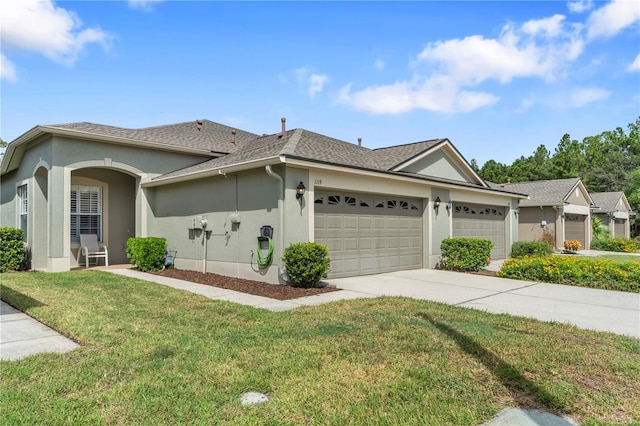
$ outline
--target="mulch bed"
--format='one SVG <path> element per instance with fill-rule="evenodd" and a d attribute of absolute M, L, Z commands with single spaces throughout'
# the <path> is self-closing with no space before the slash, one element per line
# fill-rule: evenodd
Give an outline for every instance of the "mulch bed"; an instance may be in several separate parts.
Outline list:
<path fill-rule="evenodd" d="M 168 269 L 154 273 L 163 276 L 216 287 L 279 300 L 287 300 L 341 290 L 333 287 L 305 288 L 299 288 L 288 285 L 278 285 L 257 281 L 225 276 L 212 273 L 204 273 L 195 271 L 175 269 Z"/>

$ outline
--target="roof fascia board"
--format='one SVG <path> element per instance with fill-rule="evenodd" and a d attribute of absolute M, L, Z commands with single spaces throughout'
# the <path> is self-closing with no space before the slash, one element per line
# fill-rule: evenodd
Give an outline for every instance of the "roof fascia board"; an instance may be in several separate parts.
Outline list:
<path fill-rule="evenodd" d="M 343 166 L 339 166 L 328 164 L 297 159 L 293 159 L 287 156 L 286 163 L 287 165 L 327 170 L 331 170 L 344 172 L 366 176 L 377 177 L 383 176 L 394 180 L 408 182 L 428 182 L 433 186 L 440 188 L 453 189 L 459 189 L 461 188 L 475 192 L 489 193 L 521 199 L 525 199 L 529 196 L 523 194 L 507 192 L 485 187 L 481 188 L 477 188 L 453 184 L 431 180 L 427 177 L 416 177 L 406 176 L 388 172 L 378 171 L 374 171 Z"/>
<path fill-rule="evenodd" d="M 277 156 L 271 157 L 223 166 L 173 177 L 163 178 L 158 178 L 141 184 L 142 187 L 153 187 L 189 181 L 215 176 L 223 175 L 227 173 L 234 173 L 264 166 L 277 164 L 283 162 L 281 158 Z"/>
<path fill-rule="evenodd" d="M 399 171 L 427 157 L 437 150 L 442 150 L 448 148 L 448 154 L 453 154 L 455 162 L 462 166 L 464 172 L 479 183 L 486 187 L 490 186 L 473 170 L 473 169 L 466 160 L 454 146 L 449 139 L 443 139 L 442 141 L 407 161 L 396 166 L 391 169 L 393 171 Z"/>
<path fill-rule="evenodd" d="M 0 170 L 0 174 L 4 174 L 8 172 L 17 168 L 17 167 L 10 168 L 9 166 L 13 161 L 15 154 L 16 149 L 29 142 L 45 134 L 41 126 L 36 126 L 24 133 L 7 145 Z"/>

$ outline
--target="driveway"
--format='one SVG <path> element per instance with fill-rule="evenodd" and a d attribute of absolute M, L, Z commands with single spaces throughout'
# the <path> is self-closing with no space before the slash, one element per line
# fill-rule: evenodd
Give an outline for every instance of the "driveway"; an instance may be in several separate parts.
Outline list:
<path fill-rule="evenodd" d="M 428 269 L 421 269 L 374 275 L 327 280 L 331 285 L 353 292 L 363 293 L 363 297 L 388 296 L 402 296 L 445 303 L 452 305 L 478 309 L 494 313 L 503 313 L 546 321 L 553 321 L 572 324 L 581 328 L 608 332 L 640 338 L 640 294 L 507 279 L 487 276 Z"/>

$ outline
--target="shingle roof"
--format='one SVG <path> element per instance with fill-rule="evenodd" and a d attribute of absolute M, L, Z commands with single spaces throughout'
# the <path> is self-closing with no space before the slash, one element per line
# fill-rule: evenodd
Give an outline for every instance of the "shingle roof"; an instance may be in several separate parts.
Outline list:
<path fill-rule="evenodd" d="M 570 178 L 564 179 L 536 181 L 515 183 L 499 184 L 490 185 L 495 188 L 500 188 L 518 193 L 529 194 L 529 199 L 519 201 L 521 206 L 525 207 L 527 206 L 548 205 L 563 204 L 576 186 L 580 182 L 580 178 Z"/>
<path fill-rule="evenodd" d="M 401 145 L 376 149 L 372 151 L 371 155 L 380 166 L 386 169 L 390 170 L 412 159 L 446 140 L 447 139 L 436 139 Z"/>
<path fill-rule="evenodd" d="M 232 133 L 233 128 L 207 120 L 202 120 L 202 127 L 198 130 L 197 122 L 193 121 L 145 128 L 133 129 L 83 122 L 52 125 L 46 127 L 70 130 L 98 135 L 150 142 L 171 146 L 197 149 L 222 153 L 227 153 L 235 151 L 240 143 L 255 139 L 258 135 L 237 129 L 235 137 L 236 144 L 232 143 Z"/>
<path fill-rule="evenodd" d="M 617 206 L 619 201 L 624 195 L 624 193 L 620 191 L 621 192 L 612 192 L 590 193 L 590 197 L 591 196 L 594 203 L 594 207 L 598 207 L 600 208 L 599 212 L 604 213 L 608 213 L 618 211 Z"/>
<path fill-rule="evenodd" d="M 202 172 L 236 164 L 283 155 L 292 158 L 369 170 L 380 171 L 388 171 L 397 164 L 407 161 L 440 141 L 429 141 L 374 150 L 360 146 L 303 129 L 287 130 L 287 138 L 283 140 L 280 133 L 261 137 L 238 144 L 238 148 L 230 154 L 160 176 L 156 180 L 170 178 Z"/>

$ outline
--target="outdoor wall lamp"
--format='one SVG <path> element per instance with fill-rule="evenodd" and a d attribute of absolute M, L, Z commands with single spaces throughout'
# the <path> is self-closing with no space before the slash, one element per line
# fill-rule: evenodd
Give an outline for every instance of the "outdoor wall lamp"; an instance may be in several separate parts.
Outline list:
<path fill-rule="evenodd" d="M 450 199 L 446 206 L 447 211 L 451 210 L 452 208 L 452 202 Z"/>
<path fill-rule="evenodd" d="M 515 208 L 517 209 L 514 209 L 514 214 L 516 218 L 518 217 L 519 213 L 519 208 Z"/>
<path fill-rule="evenodd" d="M 303 182 L 301 180 L 296 189 L 296 200 L 297 198 L 302 206 L 302 201 L 306 188 Z"/>
<path fill-rule="evenodd" d="M 437 212 L 439 209 L 440 203 L 441 205 L 441 200 L 439 196 L 434 200 L 434 210 Z"/>

